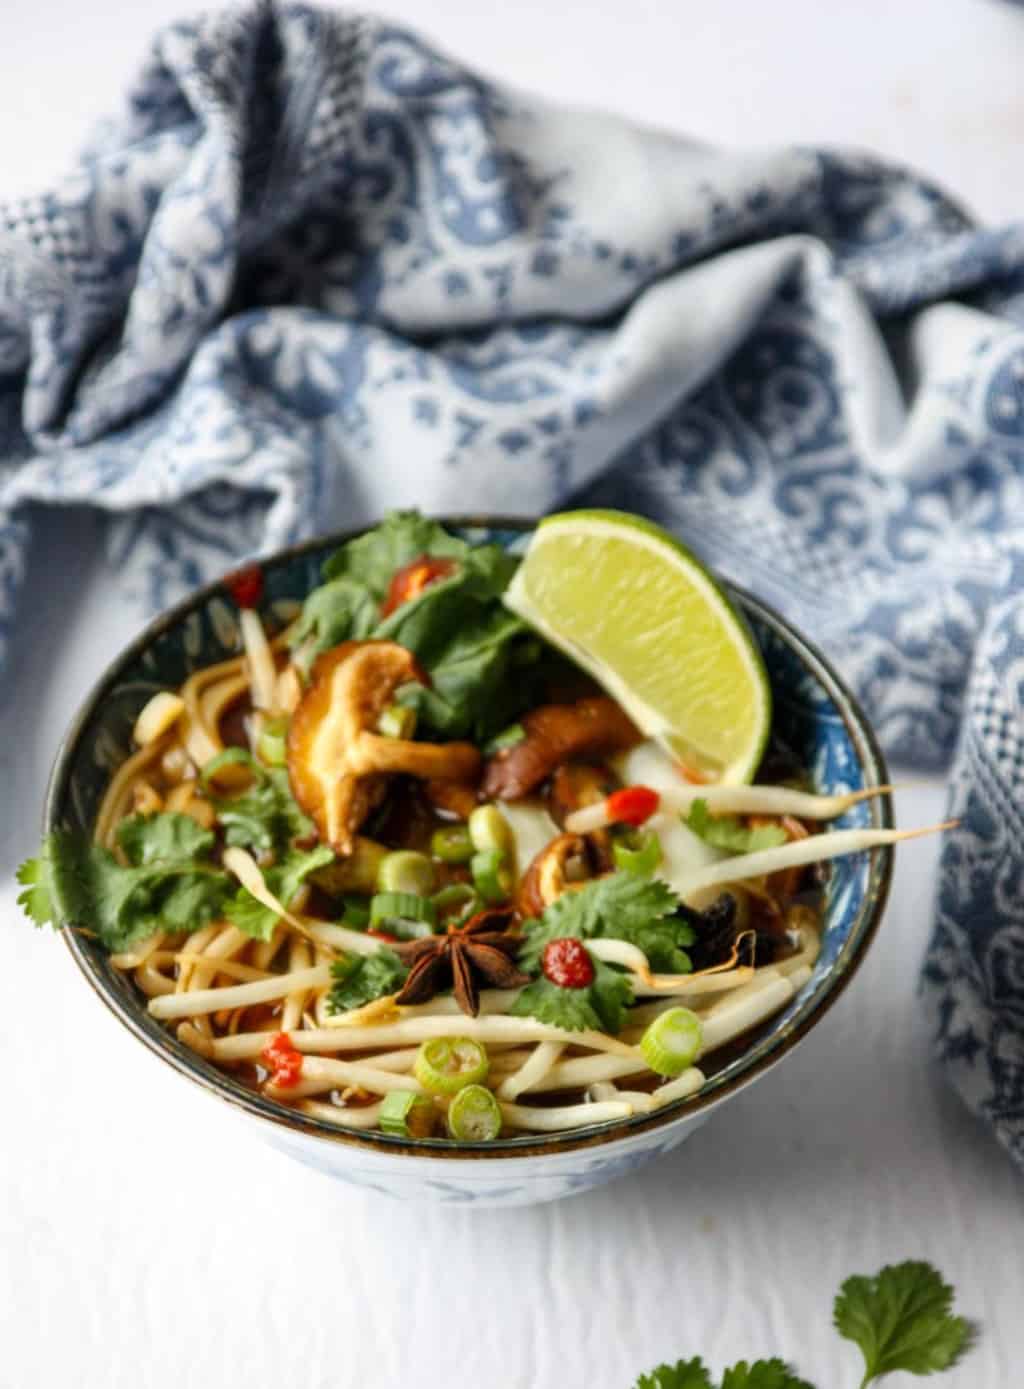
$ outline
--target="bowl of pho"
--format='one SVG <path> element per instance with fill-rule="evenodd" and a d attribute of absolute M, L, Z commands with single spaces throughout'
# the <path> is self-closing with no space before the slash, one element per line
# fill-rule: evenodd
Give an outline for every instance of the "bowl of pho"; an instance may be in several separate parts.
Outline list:
<path fill-rule="evenodd" d="M 719 581 L 669 534 L 622 512 L 570 512 L 538 522 L 396 513 L 364 533 L 319 539 L 264 559 L 200 590 L 153 623 L 114 661 L 85 702 L 58 754 L 46 801 L 44 846 L 20 871 L 25 913 L 57 927 L 88 982 L 138 1042 L 292 1156 L 341 1178 L 397 1195 L 491 1205 L 551 1199 L 609 1180 L 678 1145 L 720 1104 L 783 1059 L 827 1011 L 864 956 L 886 903 L 895 829 L 883 760 L 857 703 L 815 649 L 757 598 Z"/>

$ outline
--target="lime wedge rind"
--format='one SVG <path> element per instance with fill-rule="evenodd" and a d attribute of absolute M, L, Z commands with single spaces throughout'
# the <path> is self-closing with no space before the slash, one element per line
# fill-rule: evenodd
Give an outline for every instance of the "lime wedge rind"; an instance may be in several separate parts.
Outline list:
<path fill-rule="evenodd" d="M 753 779 L 771 727 L 771 692 L 763 660 L 750 628 L 719 582 L 683 543 L 647 519 L 611 510 L 585 510 L 554 515 L 538 524 L 525 558 L 505 595 L 505 604 L 589 673 L 617 700 L 646 735 L 657 740 L 671 756 L 714 780 L 745 782 Z M 578 604 L 561 592 L 553 610 L 544 593 L 545 576 L 563 584 L 583 546 L 597 574 L 602 556 L 617 555 L 632 572 L 624 589 L 630 605 L 628 633 L 580 640 L 587 619 L 582 610 L 594 605 L 594 586 L 589 575 L 579 575 Z M 656 595 L 675 592 L 680 610 L 697 613 L 707 654 L 702 667 L 677 632 L 668 658 L 679 671 L 678 687 L 667 694 L 660 679 L 659 707 L 650 700 L 651 677 L 650 660 L 638 658 L 645 631 L 660 637 L 659 625 L 664 626 Z M 701 681 L 692 679 L 695 669 L 700 677 L 726 684 L 722 713 L 695 710 Z M 606 577 L 605 590 L 616 588 L 616 579 Z M 608 608 L 613 609 L 614 594 L 608 592 Z"/>

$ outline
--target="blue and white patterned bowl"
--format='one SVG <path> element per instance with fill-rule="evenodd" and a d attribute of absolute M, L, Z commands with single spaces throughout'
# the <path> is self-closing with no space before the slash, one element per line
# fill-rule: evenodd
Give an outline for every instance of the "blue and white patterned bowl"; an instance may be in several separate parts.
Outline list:
<path fill-rule="evenodd" d="M 168 1065 L 227 1104 L 259 1134 L 300 1161 L 342 1179 L 393 1195 L 481 1205 L 514 1205 L 559 1198 L 611 1180 L 676 1147 L 722 1103 L 783 1059 L 821 1018 L 855 972 L 879 924 L 891 877 L 891 850 L 878 850 L 836 861 L 827 887 L 824 944 L 811 979 L 787 1009 L 753 1035 L 746 1049 L 711 1076 L 701 1092 L 653 1114 L 547 1137 L 524 1136 L 482 1145 L 458 1145 L 446 1140 L 406 1140 L 382 1134 L 343 1131 L 302 1116 L 253 1092 L 182 1045 L 150 1017 L 127 979 L 113 969 L 98 944 L 70 930 L 61 933 L 87 980 L 128 1030 Z M 192 671 L 238 652 L 234 608 L 218 584 L 202 589 L 150 625 L 108 669 L 85 702 L 59 750 L 47 795 L 44 826 L 90 830 L 111 771 L 130 753 L 134 717 L 155 689 L 178 686 Z M 823 658 L 779 617 L 747 594 L 732 589 L 764 652 L 773 688 L 776 727 L 821 787 L 835 793 L 887 782 L 882 756 L 859 707 Z M 264 561 L 268 603 L 301 598 L 318 582 L 321 562 L 349 536 L 334 536 L 279 553 Z M 521 548 L 532 527 L 527 521 L 459 518 L 445 522 L 468 539 Z M 891 825 L 891 801 L 884 795 L 849 811 L 842 825 Z"/>

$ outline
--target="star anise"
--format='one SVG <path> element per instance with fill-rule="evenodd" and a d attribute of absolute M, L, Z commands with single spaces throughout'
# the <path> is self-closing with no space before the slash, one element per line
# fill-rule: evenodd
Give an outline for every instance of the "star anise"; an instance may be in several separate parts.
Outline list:
<path fill-rule="evenodd" d="M 428 1003 L 440 990 L 450 985 L 461 1010 L 470 1017 L 479 1013 L 479 989 L 482 983 L 501 988 L 517 987 L 529 983 L 530 977 L 515 966 L 512 959 L 522 944 L 522 938 L 508 927 L 516 921 L 516 913 L 506 909 L 491 909 L 479 913 L 462 926 L 449 926 L 446 932 L 395 945 L 393 949 L 411 970 L 396 1002 L 400 1005 Z"/>

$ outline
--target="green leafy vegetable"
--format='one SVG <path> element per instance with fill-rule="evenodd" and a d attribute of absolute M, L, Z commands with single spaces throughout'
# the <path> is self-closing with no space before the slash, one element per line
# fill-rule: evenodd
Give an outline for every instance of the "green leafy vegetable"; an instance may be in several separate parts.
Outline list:
<path fill-rule="evenodd" d="M 841 1335 L 856 1342 L 862 1351 L 866 1367 L 860 1389 L 896 1370 L 924 1376 L 953 1366 L 970 1342 L 971 1331 L 968 1321 L 951 1313 L 953 1291 L 930 1264 L 916 1260 L 884 1267 L 875 1277 L 852 1276 L 844 1282 L 834 1302 L 834 1325 Z M 718 1389 L 813 1389 L 812 1385 L 794 1373 L 780 1358 L 752 1362 L 740 1361 L 724 1372 Z M 717 1389 L 711 1375 L 700 1356 L 673 1364 L 662 1364 L 637 1379 L 633 1389 Z"/>
<path fill-rule="evenodd" d="M 593 957 L 594 978 L 590 985 L 582 988 L 567 988 L 559 986 L 543 976 L 524 987 L 507 1010 L 514 1016 L 528 1016 L 570 1030 L 595 1030 L 617 1035 L 625 1020 L 626 1011 L 632 1003 L 633 989 L 629 976 Z"/>
<path fill-rule="evenodd" d="M 675 973 L 688 973 L 692 966 L 684 948 L 697 940 L 693 926 L 676 916 L 680 901 L 666 884 L 624 871 L 590 882 L 576 892 L 565 893 L 547 907 L 541 918 L 524 923 L 525 944 L 518 959 L 525 970 L 538 971 L 544 947 L 552 940 L 570 937 L 579 939 L 602 938 L 620 939 L 635 945 L 646 954 L 654 970 Z"/>
<path fill-rule="evenodd" d="M 232 762 L 244 764 L 254 777 L 250 786 L 233 796 L 212 798 L 218 821 L 223 828 L 227 845 L 251 849 L 255 854 L 282 853 L 293 838 L 305 838 L 315 835 L 315 825 L 303 813 L 292 796 L 286 769 L 282 767 L 265 767 L 243 749 L 229 749 Z M 205 767 L 202 776 L 204 784 L 208 784 L 217 764 L 223 766 L 223 754 Z"/>
<path fill-rule="evenodd" d="M 366 587 L 373 598 L 380 602 L 385 598 L 394 572 L 423 555 L 461 560 L 472 550 L 467 543 L 449 535 L 440 524 L 411 510 L 391 512 L 372 530 L 344 545 L 324 563 L 323 573 L 326 580 L 348 575 Z"/>
<path fill-rule="evenodd" d="M 54 898 L 52 854 L 53 844 L 52 837 L 48 837 L 44 842 L 40 856 L 21 863 L 16 873 L 17 881 L 26 889 L 17 896 L 17 901 L 27 916 L 38 926 L 52 925 L 56 928 L 59 924 Z"/>
<path fill-rule="evenodd" d="M 714 1389 L 709 1372 L 699 1356 L 691 1360 L 677 1362 L 673 1365 L 663 1363 L 647 1374 L 641 1375 L 636 1382 L 635 1389 Z"/>
<path fill-rule="evenodd" d="M 293 651 L 306 657 L 302 663 L 308 667 L 317 653 L 348 640 L 360 640 L 369 636 L 378 620 L 378 605 L 370 591 L 365 585 L 348 576 L 343 575 L 313 590 L 305 602 L 299 619 L 290 638 Z"/>
<path fill-rule="evenodd" d="M 132 866 L 140 866 L 163 862 L 180 862 L 208 856 L 215 843 L 215 835 L 201 826 L 190 816 L 176 813 L 161 813 L 150 815 L 134 815 L 121 822 L 117 829 L 118 842 Z"/>
<path fill-rule="evenodd" d="M 335 856 L 329 846 L 319 845 L 307 852 L 289 850 L 279 863 L 264 870 L 264 877 L 268 890 L 286 907 L 290 906 L 302 885 L 310 874 L 332 862 Z M 278 914 L 262 904 L 245 887 L 239 887 L 233 898 L 226 904 L 224 914 L 231 923 L 247 934 L 264 941 L 269 940 L 279 918 Z"/>
<path fill-rule="evenodd" d="M 787 1365 L 780 1359 L 774 1358 L 768 1361 L 760 1360 L 749 1365 L 743 1360 L 724 1373 L 721 1384 L 721 1389 L 814 1389 L 809 1383 L 791 1372 Z"/>
<path fill-rule="evenodd" d="M 328 997 L 328 1012 L 335 1013 L 350 1011 L 387 994 L 397 991 L 408 975 L 408 971 L 395 953 L 384 946 L 372 954 L 349 956 L 332 964 L 332 974 L 335 981 Z"/>
<path fill-rule="evenodd" d="M 531 702 L 532 687 L 519 668 L 521 661 L 536 662 L 542 651 L 521 620 L 503 608 L 500 600 L 518 562 L 497 545 L 472 546 L 448 534 L 440 525 L 413 512 L 394 512 L 375 529 L 343 546 L 324 566 L 325 583 L 308 597 L 292 638 L 293 648 L 309 657 L 344 640 L 370 637 L 397 641 L 411 651 L 431 676 L 431 688 L 411 683 L 396 694 L 399 703 L 416 711 L 419 726 L 432 735 L 451 738 L 472 735 L 482 743 Z M 451 575 L 437 580 L 384 619 L 378 613 L 395 572 L 422 556 L 452 559 L 457 566 Z M 515 681 L 507 678 L 512 667 L 518 667 Z"/>
<path fill-rule="evenodd" d="M 711 816 L 705 799 L 696 799 L 682 822 L 708 845 L 730 852 L 740 854 L 776 847 L 787 841 L 787 834 L 781 826 L 769 825 L 752 828 L 745 826 L 738 818 L 731 816 Z"/>
<path fill-rule="evenodd" d="M 400 703 L 415 710 L 420 725 L 446 737 L 471 736 L 476 742 L 488 742 L 496 727 L 501 727 L 533 702 L 532 683 L 509 675 L 514 653 L 525 630 L 520 620 L 503 609 L 482 610 L 483 605 L 476 603 L 476 614 L 468 607 L 461 613 L 451 604 L 447 613 L 442 609 L 441 583 L 430 587 L 408 607 L 424 606 L 423 618 L 437 624 L 437 631 L 446 634 L 448 640 L 431 655 L 419 658 L 431 676 L 432 689 L 416 684 L 405 685 L 395 696 Z M 402 632 L 394 638 L 409 646 L 414 635 Z"/>
<path fill-rule="evenodd" d="M 122 866 L 109 851 L 77 834 L 57 830 L 47 837 L 40 857 L 21 866 L 17 878 L 26 886 L 18 901 L 37 924 L 66 922 L 95 932 L 108 950 L 117 951 L 159 929 L 177 933 L 192 930 L 221 914 L 232 885 L 227 875 L 204 858 L 214 838 L 199 839 L 176 822 L 187 817 L 151 816 L 143 828 L 134 816 L 124 827 L 128 846 L 138 862 Z"/>
<path fill-rule="evenodd" d="M 858 1275 L 846 1279 L 834 1303 L 834 1325 L 841 1335 L 859 1345 L 865 1360 L 865 1373 L 861 1389 L 873 1380 L 898 1369 L 922 1376 L 951 1366 L 969 1342 L 970 1327 L 966 1319 L 951 1315 L 953 1291 L 932 1266 L 924 1262 L 910 1261 L 884 1268 L 873 1278 Z"/>

